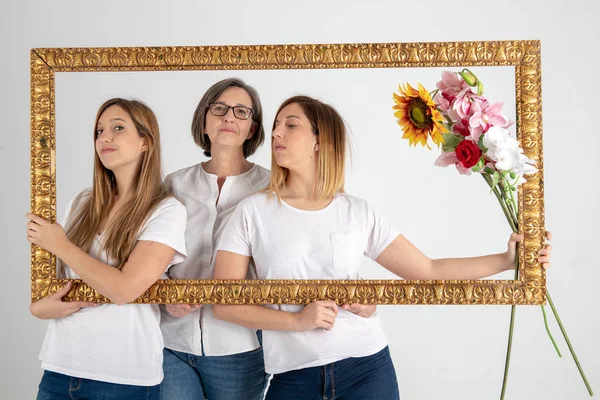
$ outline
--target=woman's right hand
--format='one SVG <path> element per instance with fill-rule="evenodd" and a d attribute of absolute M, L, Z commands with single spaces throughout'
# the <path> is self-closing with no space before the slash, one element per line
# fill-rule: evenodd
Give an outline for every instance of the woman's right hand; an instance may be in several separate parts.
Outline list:
<path fill-rule="evenodd" d="M 183 317 L 189 314 L 193 311 L 200 308 L 203 305 L 199 304 L 176 304 L 172 305 L 167 303 L 166 308 L 167 312 L 172 316 L 178 318 Z"/>
<path fill-rule="evenodd" d="M 306 306 L 302 311 L 294 314 L 295 319 L 294 323 L 296 331 L 307 331 L 319 328 L 322 328 L 330 331 L 333 327 L 335 323 L 335 319 L 338 313 L 338 305 L 333 301 L 315 301 Z"/>
<path fill-rule="evenodd" d="M 71 302 L 62 301 L 62 297 L 68 293 L 73 283 L 70 280 L 65 286 L 55 293 L 45 297 L 30 305 L 30 310 L 31 314 L 40 319 L 56 319 L 68 316 L 78 311 L 84 307 L 94 307 L 99 305 L 95 303 L 79 301 Z"/>

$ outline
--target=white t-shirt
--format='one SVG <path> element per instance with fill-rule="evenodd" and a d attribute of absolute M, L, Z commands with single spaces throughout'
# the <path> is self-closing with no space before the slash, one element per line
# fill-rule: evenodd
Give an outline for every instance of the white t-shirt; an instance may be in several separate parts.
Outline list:
<path fill-rule="evenodd" d="M 167 176 L 165 181 L 177 199 L 183 203 L 187 210 L 186 247 L 189 255 L 185 261 L 170 268 L 168 274 L 171 279 L 213 279 L 216 244 L 237 204 L 246 197 L 263 189 L 269 184 L 270 171 L 257 165 L 241 175 L 227 177 L 219 193 L 216 175 L 207 173 L 200 163 L 177 171 Z M 172 316 L 162 307 L 161 327 L 166 348 L 200 356 L 204 354 L 208 356 L 219 356 L 236 354 L 253 350 L 260 347 L 254 330 L 214 318 L 211 305 L 204 305 L 181 319 Z M 256 278 L 253 266 L 249 270 L 248 280 Z"/>
<path fill-rule="evenodd" d="M 338 194 L 326 208 L 316 211 L 299 210 L 274 197 L 270 199 L 266 193 L 258 193 L 241 202 L 232 217 L 218 245 L 218 249 L 253 257 L 259 279 L 360 279 L 359 270 L 362 256 L 366 255 L 374 260 L 399 234 L 363 200 L 346 194 Z M 378 317 L 364 318 L 340 308 L 334 327 L 331 331 L 320 329 L 303 332 L 263 331 L 263 342 L 266 372 L 274 374 L 304 368 L 324 365 L 351 357 L 361 357 L 375 354 L 387 345 L 387 340 Z M 272 308 L 290 312 L 300 312 L 304 306 L 299 305 L 268 305 Z"/>
<path fill-rule="evenodd" d="M 113 383 L 143 386 L 155 386 L 163 380 L 162 362 L 163 340 L 160 328 L 160 313 L 158 305 L 150 304 L 104 304 L 93 307 L 84 308 L 64 318 L 50 320 L 40 355 L 43 369 L 75 377 L 84 378 Z M 184 235 L 186 220 L 186 211 L 183 205 L 173 197 L 169 197 L 159 204 L 142 227 L 137 239 L 162 243 L 174 249 L 176 253 L 170 264 L 178 263 L 185 259 L 186 252 Z M 89 253 L 93 257 L 110 265 L 115 265 L 99 247 L 102 236 L 98 235 L 94 241 Z M 76 273 L 66 266 L 65 277 L 71 279 L 79 279 Z M 76 196 L 76 203 L 80 204 L 81 197 Z M 71 213 L 67 211 L 66 224 Z"/>

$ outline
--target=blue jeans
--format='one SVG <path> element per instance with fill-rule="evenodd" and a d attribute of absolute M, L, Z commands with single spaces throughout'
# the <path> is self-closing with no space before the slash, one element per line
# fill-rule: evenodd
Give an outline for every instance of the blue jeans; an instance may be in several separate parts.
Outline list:
<path fill-rule="evenodd" d="M 39 386 L 37 400 L 136 400 L 160 400 L 160 390 L 159 385 L 153 386 L 139 386 L 119 384 L 99 381 L 82 378 L 77 378 L 62 374 L 45 370 Z"/>
<path fill-rule="evenodd" d="M 255 350 L 243 353 L 225 356 L 200 356 L 176 351 L 165 348 L 163 363 L 164 379 L 161 385 L 161 400 L 262 400 L 267 380 L 267 375 L 264 369 L 263 349 L 260 347 Z"/>
<path fill-rule="evenodd" d="M 379 352 L 371 356 L 356 358 L 349 358 L 323 366 L 306 368 L 273 375 L 265 400 L 399 400 L 399 392 L 397 380 L 388 347 Z"/>

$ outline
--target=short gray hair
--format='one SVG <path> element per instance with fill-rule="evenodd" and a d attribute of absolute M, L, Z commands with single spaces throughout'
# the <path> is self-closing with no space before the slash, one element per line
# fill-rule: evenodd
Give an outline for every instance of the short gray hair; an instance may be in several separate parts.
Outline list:
<path fill-rule="evenodd" d="M 191 129 L 195 143 L 204 150 L 204 154 L 209 158 L 211 155 L 211 143 L 209 138 L 204 131 L 206 115 L 209 109 L 209 105 L 214 102 L 228 89 L 232 87 L 238 87 L 244 89 L 251 98 L 253 111 L 251 116 L 255 130 L 253 136 L 243 144 L 244 157 L 246 158 L 253 154 L 264 142 L 265 136 L 262 117 L 262 106 L 257 91 L 239 78 L 229 78 L 220 81 L 212 85 L 205 93 L 201 99 L 194 113 Z"/>

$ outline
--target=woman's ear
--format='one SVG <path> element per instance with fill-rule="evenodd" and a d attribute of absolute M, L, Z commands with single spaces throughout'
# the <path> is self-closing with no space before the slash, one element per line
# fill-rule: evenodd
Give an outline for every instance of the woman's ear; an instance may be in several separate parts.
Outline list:
<path fill-rule="evenodd" d="M 148 141 L 146 137 L 145 138 L 144 136 L 143 141 L 141 148 L 142 151 L 147 151 L 149 146 L 148 145 Z"/>
<path fill-rule="evenodd" d="M 252 123 L 251 127 L 246 140 L 248 140 L 252 138 L 256 132 L 257 125 L 256 123 Z"/>

